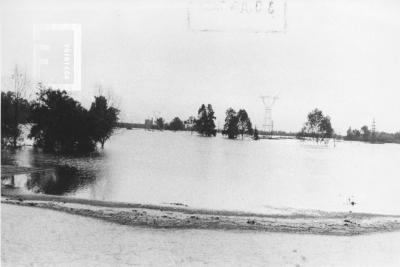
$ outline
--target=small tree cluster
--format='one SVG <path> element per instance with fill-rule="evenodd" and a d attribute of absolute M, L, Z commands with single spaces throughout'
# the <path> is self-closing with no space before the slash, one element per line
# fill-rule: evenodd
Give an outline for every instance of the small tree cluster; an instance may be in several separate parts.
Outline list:
<path fill-rule="evenodd" d="M 165 125 L 165 121 L 162 117 L 158 117 L 155 121 L 157 129 L 161 131 L 164 130 Z"/>
<path fill-rule="evenodd" d="M 352 130 L 350 126 L 348 130 L 347 129 L 347 134 L 345 138 L 347 140 L 355 140 L 366 141 L 370 141 L 372 136 L 372 132 L 369 130 L 368 126 L 364 125 L 360 130 L 356 129 Z"/>
<path fill-rule="evenodd" d="M 349 127 L 348 131 L 347 129 L 347 134 L 345 138 L 347 140 L 359 140 L 361 138 L 361 134 L 360 130 L 356 129 L 351 129 L 351 127 Z"/>
<path fill-rule="evenodd" d="M 322 111 L 317 109 L 315 109 L 309 113 L 307 117 L 307 121 L 301 131 L 298 135 L 298 137 L 310 137 L 316 140 L 317 142 L 321 140 L 321 141 L 327 138 L 331 138 L 333 134 L 333 129 L 331 125 L 330 118 L 329 116 L 324 116 Z"/>
<path fill-rule="evenodd" d="M 349 128 L 345 137 L 343 138 L 346 140 L 357 141 L 361 141 L 375 143 L 400 143 L 400 132 L 394 133 L 378 132 L 374 132 L 369 129 L 368 126 L 364 125 L 364 126 L 359 129 L 361 130 Z"/>
<path fill-rule="evenodd" d="M 252 134 L 253 131 L 251 122 L 246 110 L 242 109 L 237 112 L 233 109 L 232 108 L 228 108 L 226 112 L 226 115 L 224 127 L 222 134 L 227 135 L 229 139 L 235 139 L 240 134 L 243 140 L 244 133 L 245 134 Z"/>
<path fill-rule="evenodd" d="M 95 101 L 93 102 L 89 111 L 82 107 L 81 104 L 68 95 L 65 91 L 55 90 L 48 88 L 41 87 L 37 95 L 37 100 L 32 103 L 31 120 L 33 124 L 29 137 L 35 139 L 35 146 L 42 147 L 45 151 L 66 153 L 89 152 L 94 150 L 98 141 L 103 148 L 105 142 L 111 135 L 118 119 L 118 109 L 108 106 L 107 100 L 103 96 L 95 97 Z"/>
<path fill-rule="evenodd" d="M 199 107 L 198 114 L 198 118 L 195 123 L 195 127 L 197 132 L 204 136 L 208 136 L 208 137 L 212 136 L 216 136 L 216 128 L 214 120 L 216 119 L 213 109 L 210 103 L 209 105 L 208 103 L 207 107 L 203 104 Z"/>
<path fill-rule="evenodd" d="M 16 148 L 22 132 L 21 125 L 27 123 L 29 118 L 29 112 L 30 106 L 27 100 L 19 96 L 13 92 L 10 91 L 6 92 L 1 92 L 1 146 L 10 146 Z"/>
<path fill-rule="evenodd" d="M 169 123 L 168 128 L 169 130 L 176 131 L 184 130 L 185 126 L 184 128 L 184 124 L 183 122 L 179 117 L 176 117 Z"/>
<path fill-rule="evenodd" d="M 104 144 L 112 135 L 117 123 L 118 119 L 119 110 L 114 107 L 108 105 L 107 99 L 103 96 L 96 96 L 94 102 L 93 102 L 89 111 L 89 118 L 90 124 L 93 130 L 92 131 L 93 140 L 100 143 L 102 148 L 104 148 Z"/>
<path fill-rule="evenodd" d="M 27 123 L 29 116 L 29 102 L 25 99 L 26 95 L 26 91 L 29 85 L 29 82 L 26 74 L 20 70 L 18 66 L 15 66 L 13 73 L 8 79 L 4 80 L 4 88 L 6 88 L 7 92 L 1 92 L 1 122 L 2 126 L 1 131 L 1 143 L 2 147 L 5 146 L 17 147 L 22 132 L 21 125 Z"/>
<path fill-rule="evenodd" d="M 255 127 L 253 135 L 253 139 L 255 140 L 259 140 L 259 134 L 257 128 Z"/>

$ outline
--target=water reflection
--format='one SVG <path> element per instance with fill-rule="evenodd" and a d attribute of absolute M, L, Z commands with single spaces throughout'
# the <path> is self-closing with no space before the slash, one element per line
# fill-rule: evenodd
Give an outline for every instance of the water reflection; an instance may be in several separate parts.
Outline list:
<path fill-rule="evenodd" d="M 94 164 L 91 164 L 92 161 L 100 156 L 100 154 L 93 155 L 89 157 L 81 157 L 77 158 L 46 154 L 36 149 L 28 147 L 20 150 L 2 150 L 1 165 L 7 165 L 29 167 L 35 168 L 33 172 L 25 174 L 11 175 L 2 175 L 1 179 L 2 185 L 12 187 L 18 187 L 33 193 L 39 193 L 55 195 L 64 195 L 73 193 L 80 189 L 86 188 L 95 182 L 96 178 L 96 168 L 93 168 Z"/>
<path fill-rule="evenodd" d="M 398 185 L 400 146 L 391 144 L 383 145 L 373 145 L 356 142 L 342 142 L 334 146 L 318 145 L 290 140 L 263 140 L 256 142 L 247 139 L 233 141 L 222 138 L 202 138 L 189 133 L 151 132 L 132 130 L 113 136 L 107 144 L 103 152 L 85 157 L 68 157 L 43 153 L 30 147 L 12 152 L 2 152 L 2 164 L 39 168 L 52 170 L 21 177 L 15 176 L 14 185 L 31 192 L 51 194 L 65 194 L 75 197 L 100 200 L 158 204 L 167 203 L 181 203 L 194 207 L 217 209 L 249 210 L 259 212 L 269 212 L 270 207 L 283 207 L 343 211 L 356 211 L 400 214 Z M 349 205 L 348 198 L 353 196 L 357 205 L 353 206 Z"/>
<path fill-rule="evenodd" d="M 90 172 L 81 172 L 74 167 L 66 166 L 57 166 L 54 171 L 47 171 L 40 173 L 34 173 L 30 174 L 30 178 L 26 182 L 26 188 L 31 191 L 35 193 L 41 193 L 55 195 L 63 195 L 69 193 L 74 193 L 79 189 L 84 187 L 94 182 L 95 180 L 95 175 Z"/>

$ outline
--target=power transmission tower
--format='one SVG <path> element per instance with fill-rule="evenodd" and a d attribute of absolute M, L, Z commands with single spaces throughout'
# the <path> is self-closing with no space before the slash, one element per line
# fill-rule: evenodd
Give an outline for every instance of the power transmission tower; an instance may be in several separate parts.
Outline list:
<path fill-rule="evenodd" d="M 269 132 L 272 136 L 273 132 L 273 127 L 272 112 L 272 108 L 276 101 L 276 100 L 280 98 L 277 96 L 260 96 L 264 105 L 264 113 L 265 111 L 264 117 L 264 121 L 262 126 L 264 131 L 268 134 Z"/>
<path fill-rule="evenodd" d="M 373 118 L 372 125 L 372 133 L 375 134 L 376 130 L 376 125 L 375 118 Z"/>
<path fill-rule="evenodd" d="M 373 118 L 372 125 L 372 141 L 375 142 L 376 136 L 376 125 L 375 118 Z"/>

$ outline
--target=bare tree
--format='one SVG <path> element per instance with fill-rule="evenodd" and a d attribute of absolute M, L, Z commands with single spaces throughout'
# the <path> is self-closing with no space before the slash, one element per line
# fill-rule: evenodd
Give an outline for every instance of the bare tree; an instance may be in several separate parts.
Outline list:
<path fill-rule="evenodd" d="M 30 84 L 25 71 L 21 71 L 17 65 L 16 65 L 10 78 L 6 80 L 5 89 L 9 92 L 4 96 L 9 98 L 9 102 L 10 106 L 7 107 L 8 111 L 1 115 L 8 117 L 1 121 L 6 121 L 8 125 L 8 136 L 11 140 L 10 141 L 12 147 L 16 148 L 21 134 L 20 124 L 26 123 L 28 115 L 28 103 L 26 99 L 27 95 L 27 90 Z"/>
<path fill-rule="evenodd" d="M 101 83 L 96 83 L 95 86 L 95 90 L 94 94 L 97 96 L 102 96 L 106 98 L 109 106 L 111 106 L 115 108 L 120 109 L 121 98 L 120 100 L 119 96 L 118 98 L 114 92 L 111 87 L 107 86 L 107 87 L 102 85 Z"/>

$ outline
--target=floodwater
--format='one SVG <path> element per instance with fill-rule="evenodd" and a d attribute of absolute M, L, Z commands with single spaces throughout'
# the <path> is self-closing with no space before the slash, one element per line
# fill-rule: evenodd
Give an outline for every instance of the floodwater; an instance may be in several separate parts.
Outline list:
<path fill-rule="evenodd" d="M 228 140 L 220 136 L 213 138 L 207 138 L 185 132 L 150 132 L 139 129 L 121 131 L 111 138 L 103 151 L 94 156 L 74 158 L 45 154 L 30 147 L 26 147 L 16 152 L 2 151 L 2 164 L 15 164 L 20 166 L 50 168 L 46 171 L 29 175 L 15 175 L 14 180 L 15 185 L 26 191 L 100 200 L 158 204 L 182 204 L 197 208 L 223 209 L 265 212 L 278 211 L 284 209 L 316 209 L 330 211 L 353 211 L 389 214 L 400 214 L 400 196 L 399 192 L 400 176 L 400 145 L 392 144 L 370 144 L 358 142 L 337 142 L 335 147 L 332 142 L 326 145 L 294 140 Z M 9 183 L 10 179 L 5 178 L 2 182 Z"/>

